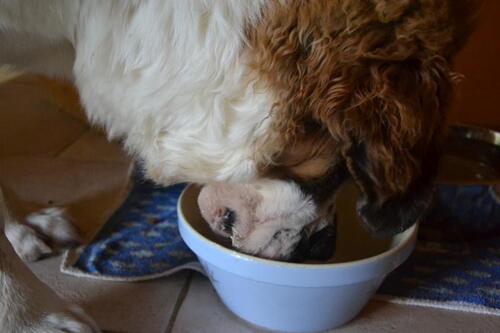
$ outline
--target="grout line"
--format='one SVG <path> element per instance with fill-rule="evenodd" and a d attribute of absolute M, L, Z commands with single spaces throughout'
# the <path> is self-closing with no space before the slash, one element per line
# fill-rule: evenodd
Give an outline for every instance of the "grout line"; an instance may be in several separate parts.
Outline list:
<path fill-rule="evenodd" d="M 166 328 L 164 332 L 167 333 L 172 333 L 173 328 L 176 320 L 181 308 L 184 301 L 190 288 L 191 283 L 194 273 L 193 271 L 190 271 L 188 276 L 186 280 L 181 288 L 180 292 L 169 320 Z"/>

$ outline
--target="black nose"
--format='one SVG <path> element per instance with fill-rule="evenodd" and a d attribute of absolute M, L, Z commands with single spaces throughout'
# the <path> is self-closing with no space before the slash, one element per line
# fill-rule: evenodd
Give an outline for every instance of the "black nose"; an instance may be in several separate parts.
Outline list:
<path fill-rule="evenodd" d="M 291 255 L 290 261 L 295 262 L 302 262 L 306 260 L 326 260 L 332 257 L 335 249 L 336 233 L 336 223 L 330 224 L 317 231 L 309 237 L 303 229 L 302 233 L 302 237 L 299 243 Z"/>
<path fill-rule="evenodd" d="M 236 213 L 232 210 L 228 208 L 225 208 L 224 214 L 221 218 L 222 227 L 224 231 L 231 235 L 232 235 L 233 231 L 234 224 L 236 219 Z"/>

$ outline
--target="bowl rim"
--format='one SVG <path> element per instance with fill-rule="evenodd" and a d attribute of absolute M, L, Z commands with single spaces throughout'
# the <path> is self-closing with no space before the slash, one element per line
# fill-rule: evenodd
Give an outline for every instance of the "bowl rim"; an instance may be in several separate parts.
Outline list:
<path fill-rule="evenodd" d="M 294 263 L 262 258 L 239 252 L 235 250 L 227 248 L 207 238 L 197 231 L 188 221 L 182 209 L 182 203 L 187 192 L 199 185 L 195 184 L 188 184 L 179 197 L 177 204 L 178 221 L 184 225 L 189 232 L 202 242 L 213 249 L 226 254 L 233 258 L 246 261 L 261 264 L 270 267 L 278 267 L 296 269 L 302 269 L 325 270 L 335 268 L 347 268 L 370 263 L 389 257 L 399 252 L 409 244 L 416 235 L 418 228 L 418 223 L 392 237 L 401 237 L 397 244 L 389 248 L 388 250 L 373 256 L 348 262 L 321 264 Z"/>

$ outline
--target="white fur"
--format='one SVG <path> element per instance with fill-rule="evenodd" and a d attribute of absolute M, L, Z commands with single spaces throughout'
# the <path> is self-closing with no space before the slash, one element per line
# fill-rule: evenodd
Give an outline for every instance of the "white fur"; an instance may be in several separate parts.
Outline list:
<path fill-rule="evenodd" d="M 36 277 L 23 263 L 17 255 L 2 230 L 5 224 L 16 225 L 13 220 L 5 203 L 2 191 L 0 190 L 0 298 L 0 332 L 5 333 L 55 333 L 59 332 L 88 333 L 95 333 L 100 332 L 96 325 L 81 309 L 74 305 L 67 304 L 63 301 L 48 287 L 40 281 Z"/>
<path fill-rule="evenodd" d="M 37 260 L 52 253 L 52 249 L 42 240 L 37 232 L 28 226 L 17 222 L 15 223 L 8 223 L 5 227 L 5 234 L 18 256 L 25 262 L 32 262 Z"/>
<path fill-rule="evenodd" d="M 65 213 L 64 209 L 57 207 L 51 207 L 29 214 L 26 218 L 26 223 L 34 228 L 44 236 L 61 245 L 74 243 L 79 241 L 79 235 L 70 222 L 67 215 Z"/>
<path fill-rule="evenodd" d="M 73 74 L 88 116 L 94 123 L 104 126 L 111 138 L 122 138 L 130 152 L 143 160 L 149 176 L 159 182 L 166 184 L 183 181 L 199 182 L 233 180 L 249 180 L 256 176 L 256 158 L 265 152 L 258 151 L 257 143 L 268 135 L 269 114 L 274 98 L 250 78 L 244 54 L 244 31 L 246 26 L 257 19 L 264 0 L 239 1 L 223 0 L 90 1 L 80 2 L 51 0 L 56 10 L 41 12 L 45 7 L 38 4 L 40 19 L 31 11 L 18 11 L 15 18 L 1 14 L 8 1 L 0 1 L 0 27 L 3 20 L 9 29 L 32 32 L 47 31 L 43 36 L 56 36 L 45 43 L 51 47 L 72 43 L 75 51 Z M 16 57 L 2 55 L 0 50 L 0 59 L 15 61 Z M 10 49 L 16 49 L 18 38 L 10 43 Z M 52 69 L 42 68 L 41 72 L 56 72 Z M 22 66 L 34 67 L 23 60 Z M 23 26 L 25 20 L 32 20 L 28 26 Z M 66 56 L 71 52 L 61 52 Z"/>
<path fill-rule="evenodd" d="M 97 123 L 104 124 L 110 136 L 125 137 L 125 143 L 129 150 L 144 160 L 149 176 L 164 184 L 185 181 L 205 182 L 211 180 L 243 180 L 255 177 L 255 143 L 267 130 L 266 118 L 272 102 L 267 94 L 260 90 L 247 79 L 247 70 L 242 55 L 244 26 L 257 15 L 261 1 L 185 1 L 171 0 L 142 2 L 134 6 L 124 2 L 87 2 L 81 10 L 91 21 L 77 28 L 79 39 L 76 48 L 75 77 L 85 106 L 90 118 Z"/>
<path fill-rule="evenodd" d="M 270 125 L 269 114 L 275 97 L 251 78 L 245 56 L 245 28 L 257 20 L 265 0 L 155 0 L 147 1 L 89 0 L 85 1 L 59 0 L 0 0 L 0 64 L 11 64 L 14 68 L 61 76 L 74 80 L 89 119 L 96 124 L 105 128 L 110 138 L 120 138 L 131 153 L 144 162 L 148 176 L 163 184 L 185 181 L 197 182 L 218 181 L 249 181 L 256 177 L 256 163 L 271 152 L 262 151 L 260 143 L 268 139 Z M 2 293 L 0 304 L 0 325 L 4 325 L 2 332 L 12 332 L 16 325 L 25 325 L 24 332 L 54 332 L 65 327 L 75 332 L 88 332 L 85 326 L 77 327 L 83 320 L 67 321 L 69 311 L 56 296 L 42 298 L 36 303 L 24 294 L 17 294 L 16 289 L 33 288 L 33 299 L 38 299 L 38 293 L 47 292 L 33 276 L 26 278 L 21 274 L 11 275 L 5 264 L 25 270 L 19 258 L 4 258 L 13 255 L 3 241 L 0 256 L 0 286 Z M 22 314 L 38 313 L 46 308 L 47 316 L 26 317 Z M 51 309 L 60 309 L 66 315 L 51 315 Z"/>
<path fill-rule="evenodd" d="M 317 208 L 310 197 L 303 194 L 299 187 L 295 183 L 277 180 L 263 180 L 254 185 L 262 198 L 255 212 L 257 222 L 252 232 L 246 237 L 242 239 L 239 248 L 250 253 L 257 253 L 261 256 L 269 258 L 288 258 L 301 238 L 301 232 L 303 228 L 313 222 L 317 217 Z M 285 232 L 278 237 L 275 237 L 279 231 Z"/>
<path fill-rule="evenodd" d="M 5 223 L 5 234 L 15 251 L 22 260 L 26 262 L 31 262 L 53 253 L 61 247 L 63 247 L 80 242 L 80 237 L 61 208 L 54 207 L 41 210 L 28 215 L 24 224 L 9 216 L 7 216 Z M 50 241 L 50 247 L 45 241 Z"/>
<path fill-rule="evenodd" d="M 1 187 L 0 189 L 0 234 L 3 238 L 5 228 L 5 235 L 12 245 L 18 256 L 24 261 L 34 261 L 45 255 L 50 254 L 52 250 L 40 237 L 33 229 L 28 226 L 19 223 L 16 219 L 12 217 L 7 208 Z"/>
<path fill-rule="evenodd" d="M 311 197 L 303 194 L 298 185 L 292 182 L 277 180 L 266 179 L 244 184 L 210 183 L 201 190 L 198 200 L 201 213 L 213 231 L 223 236 L 231 238 L 232 246 L 243 252 L 273 259 L 289 259 L 302 236 L 301 232 L 306 227 L 318 219 L 317 208 Z M 222 217 L 226 209 L 232 210 L 236 217 L 230 232 L 225 228 Z"/>
<path fill-rule="evenodd" d="M 66 304 L 51 290 L 44 284 L 38 280 L 28 268 L 24 266 L 11 247 L 4 235 L 0 233 L 0 332 L 5 333 L 51 333 L 60 332 L 89 333 L 99 332 L 95 323 L 84 314 L 82 310 L 73 305 Z"/>

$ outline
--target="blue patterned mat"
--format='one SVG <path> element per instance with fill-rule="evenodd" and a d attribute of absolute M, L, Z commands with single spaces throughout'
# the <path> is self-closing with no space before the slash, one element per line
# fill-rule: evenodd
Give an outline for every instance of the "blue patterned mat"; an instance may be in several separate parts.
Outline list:
<path fill-rule="evenodd" d="M 469 311 L 500 314 L 500 201 L 489 186 L 464 186 L 460 187 L 440 186 L 433 211 L 425 224 L 421 223 L 416 250 L 404 264 L 388 276 L 378 293 L 389 298 L 399 299 L 403 303 L 410 303 L 459 309 Z M 418 301 L 409 302 L 405 301 L 409 299 Z"/>
<path fill-rule="evenodd" d="M 456 308 L 464 310 L 500 314 L 500 203 L 490 187 L 482 186 L 466 186 L 462 187 L 440 186 L 433 212 L 426 223 L 422 223 L 416 249 L 408 261 L 389 276 L 378 292 L 378 297 L 408 303 Z M 84 248 L 70 273 L 114 280 L 141 280 L 170 274 L 182 268 L 199 269 L 195 256 L 182 241 L 177 229 L 176 202 L 185 185 L 178 185 L 166 188 L 158 187 L 149 182 L 136 179 L 135 185 L 125 203 L 115 214 L 90 245 Z"/>
<path fill-rule="evenodd" d="M 72 268 L 87 274 L 105 277 L 109 279 L 147 279 L 167 274 L 182 268 L 191 268 L 198 269 L 197 265 L 193 265 L 197 258 L 184 243 L 177 230 L 177 213 L 176 208 L 177 200 L 186 185 L 177 185 L 169 187 L 159 187 L 148 181 L 144 181 L 137 175 L 134 180 L 134 185 L 128 197 L 122 206 L 111 218 L 93 241 L 85 248 Z"/>

